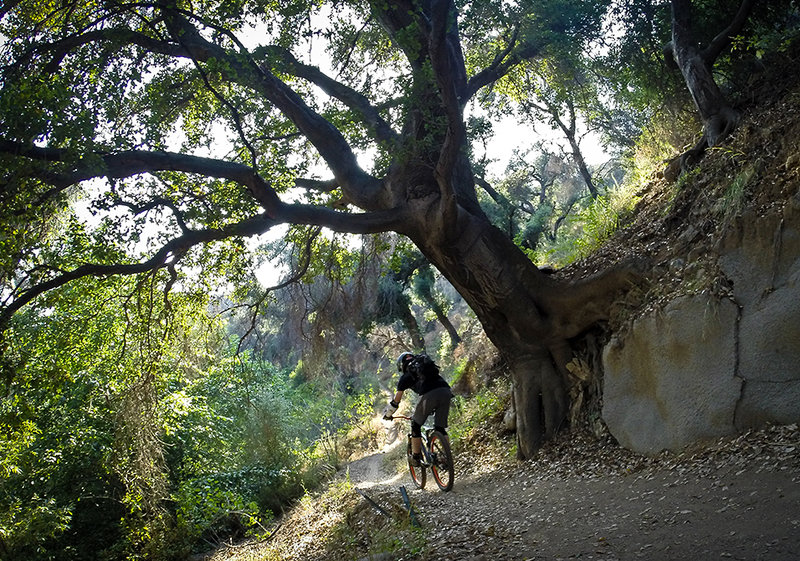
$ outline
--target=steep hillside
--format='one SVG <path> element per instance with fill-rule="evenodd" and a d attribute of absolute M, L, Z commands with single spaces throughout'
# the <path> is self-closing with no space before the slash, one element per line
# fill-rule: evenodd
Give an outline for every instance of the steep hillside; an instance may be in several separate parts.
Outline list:
<path fill-rule="evenodd" d="M 746 102 L 739 105 L 741 119 L 737 130 L 721 145 L 707 151 L 702 160 L 675 178 L 661 172 L 640 191 L 638 205 L 626 224 L 598 252 L 558 273 L 573 278 L 583 277 L 627 259 L 645 260 L 645 276 L 620 300 L 607 329 L 577 344 L 579 361 L 573 367 L 572 404 L 588 403 L 588 420 L 598 428 L 606 428 L 627 448 L 650 454 L 666 449 L 677 451 L 696 442 L 771 424 L 788 424 L 800 421 L 800 302 L 797 297 L 800 275 L 800 125 L 798 118 L 800 96 L 797 75 L 786 71 L 789 58 L 759 75 L 753 75 Z"/>
<path fill-rule="evenodd" d="M 729 294 L 729 287 L 725 286 L 716 264 L 719 246 L 728 232 L 743 220 L 756 221 L 768 215 L 780 214 L 792 198 L 797 197 L 800 186 L 800 81 L 796 72 L 787 72 L 785 67 L 779 67 L 755 78 L 746 103 L 740 106 L 741 120 L 737 129 L 721 146 L 708 150 L 700 163 L 678 177 L 668 180 L 663 172 L 654 177 L 639 194 L 641 199 L 628 221 L 603 247 L 585 259 L 562 270 L 560 274 L 574 278 L 588 276 L 610 265 L 632 257 L 646 257 L 653 267 L 642 290 L 632 292 L 625 308 L 639 314 L 649 307 L 657 306 L 677 294 L 709 290 L 721 296 Z"/>

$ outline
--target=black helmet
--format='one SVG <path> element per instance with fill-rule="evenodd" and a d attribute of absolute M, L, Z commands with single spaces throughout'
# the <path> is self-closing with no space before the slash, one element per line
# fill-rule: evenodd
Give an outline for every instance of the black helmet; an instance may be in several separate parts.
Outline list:
<path fill-rule="evenodd" d="M 403 366 L 412 360 L 414 356 L 411 352 L 402 352 L 397 359 L 397 367 L 399 372 L 403 373 Z"/>

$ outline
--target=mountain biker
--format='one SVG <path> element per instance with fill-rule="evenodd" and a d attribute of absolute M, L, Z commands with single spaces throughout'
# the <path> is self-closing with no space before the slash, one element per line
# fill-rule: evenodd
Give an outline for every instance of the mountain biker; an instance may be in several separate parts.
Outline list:
<path fill-rule="evenodd" d="M 453 396 L 449 384 L 440 376 L 438 366 L 425 354 L 416 355 L 409 352 L 404 352 L 398 357 L 397 362 L 398 371 L 402 373 L 397 385 L 396 394 L 383 411 L 383 418 L 389 421 L 398 408 L 405 391 L 410 389 L 421 397 L 412 416 L 411 427 L 411 441 L 413 461 L 419 466 L 422 459 L 421 446 L 421 427 L 430 415 L 434 415 L 434 428 L 446 436 L 446 431 L 451 400 Z"/>

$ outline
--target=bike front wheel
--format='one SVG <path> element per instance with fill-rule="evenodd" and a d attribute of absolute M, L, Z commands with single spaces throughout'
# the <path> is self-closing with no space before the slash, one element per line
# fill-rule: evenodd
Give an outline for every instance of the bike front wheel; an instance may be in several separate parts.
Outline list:
<path fill-rule="evenodd" d="M 429 445 L 432 461 L 431 470 L 435 480 L 440 489 L 445 492 L 449 491 L 453 488 L 454 478 L 454 470 L 453 459 L 449 442 L 446 436 L 435 430 L 430 437 Z"/>
<path fill-rule="evenodd" d="M 414 484 L 420 489 L 424 489 L 426 482 L 426 467 L 419 465 L 415 465 L 415 462 L 413 458 L 411 443 L 410 438 L 407 447 L 407 457 L 409 469 Z"/>

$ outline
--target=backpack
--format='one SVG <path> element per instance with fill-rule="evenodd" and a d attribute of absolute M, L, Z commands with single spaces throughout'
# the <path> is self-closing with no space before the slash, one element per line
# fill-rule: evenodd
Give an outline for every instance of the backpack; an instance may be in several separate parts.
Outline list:
<path fill-rule="evenodd" d="M 428 379 L 439 374 L 439 368 L 429 356 L 425 354 L 415 355 L 407 367 L 407 371 L 413 375 L 417 383 L 423 382 Z"/>

